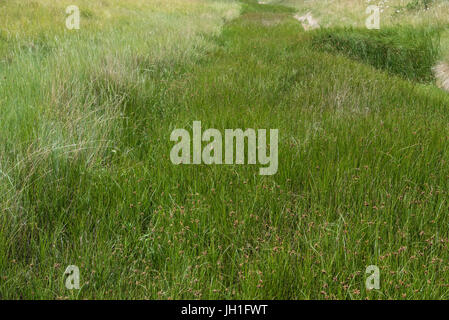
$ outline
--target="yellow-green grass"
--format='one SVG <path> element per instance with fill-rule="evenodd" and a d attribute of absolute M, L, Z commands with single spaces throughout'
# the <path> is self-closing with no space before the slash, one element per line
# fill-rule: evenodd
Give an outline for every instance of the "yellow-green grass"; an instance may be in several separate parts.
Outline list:
<path fill-rule="evenodd" d="M 48 259 L 40 260 L 36 251 L 29 252 L 33 237 L 51 236 L 40 231 L 45 227 L 35 222 L 37 207 L 43 204 L 42 219 L 52 221 L 54 213 L 44 199 L 31 199 L 38 183 L 50 184 L 60 191 L 58 184 L 70 174 L 74 184 L 84 175 L 106 175 L 108 162 L 120 146 L 118 142 L 126 136 L 125 130 L 132 125 L 126 108 L 130 105 L 125 90 L 143 90 L 149 96 L 158 91 L 170 77 L 176 76 L 175 68 L 179 63 L 188 64 L 198 60 L 215 47 L 212 38 L 218 35 L 223 24 L 239 14 L 239 5 L 232 1 L 174 0 L 160 0 L 50 1 L 9 0 L 0 2 L 1 37 L 0 64 L 0 105 L 2 113 L 0 124 L 0 190 L 2 242 L 0 257 L 1 270 L 8 270 L 6 266 L 23 254 L 31 261 L 39 260 L 39 269 Z M 80 30 L 66 30 L 66 7 L 70 5 L 77 5 L 81 11 Z M 2 282 L 3 286 L 23 274 L 19 267 L 14 277 Z M 18 297 L 20 289 L 9 293 Z M 157 107 L 163 109 L 164 105 L 161 99 Z M 0 297 L 6 297 L 3 290 Z M 64 201 L 72 201 L 69 196 Z M 82 213 L 88 215 L 90 209 Z"/>

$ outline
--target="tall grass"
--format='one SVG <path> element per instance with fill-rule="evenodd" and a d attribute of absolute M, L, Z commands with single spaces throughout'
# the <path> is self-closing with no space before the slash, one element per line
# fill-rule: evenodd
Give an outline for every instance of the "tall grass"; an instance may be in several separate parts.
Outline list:
<path fill-rule="evenodd" d="M 239 5 L 229 1 L 165 1 L 129 2 L 119 18 L 101 22 L 89 32 L 66 33 L 54 44 L 48 36 L 42 46 L 16 46 L 17 41 L 1 66 L 0 88 L 1 92 L 0 152 L 0 298 L 119 299 L 235 298 L 248 299 L 330 299 L 447 298 L 449 272 L 447 198 L 448 186 L 448 96 L 433 86 L 418 84 L 380 71 L 346 57 L 314 49 L 290 10 L 277 7 L 272 11 L 246 0 L 243 14 L 237 18 Z M 170 161 L 170 133 L 175 127 L 190 130 L 193 120 L 201 120 L 204 128 L 279 128 L 279 170 L 275 176 L 259 176 L 257 166 L 228 165 L 218 166 L 196 165 L 174 166 Z M 81 290 L 66 290 L 62 271 L 71 263 L 80 267 Z M 365 268 L 374 263 L 381 269 L 381 290 L 365 291 Z M 93 8 L 92 17 L 100 16 Z"/>
<path fill-rule="evenodd" d="M 434 76 L 432 70 L 438 60 L 440 55 L 439 48 L 439 30 L 434 28 L 390 27 L 379 30 L 357 29 L 348 28 L 332 29 L 324 29 L 316 31 L 312 37 L 312 43 L 315 48 L 335 52 L 340 52 L 351 57 L 372 65 L 377 68 L 384 69 L 392 73 L 400 75 L 411 80 L 424 82 L 433 80 Z"/>
<path fill-rule="evenodd" d="M 65 8 L 74 1 L 9 1 L 2 3 L 1 17 L 5 27 L 2 31 L 0 98 L 2 117 L 0 124 L 0 201 L 2 209 L 1 222 L 0 269 L 13 276 L 1 283 L 0 297 L 22 297 L 19 280 L 28 265 L 36 266 L 37 270 L 45 270 L 61 258 L 59 252 L 68 253 L 74 239 L 85 234 L 84 239 L 92 238 L 89 213 L 94 212 L 95 220 L 108 221 L 108 207 L 102 200 L 109 202 L 105 197 L 93 197 L 101 202 L 96 206 L 89 195 L 96 182 L 103 184 L 101 176 L 107 178 L 113 173 L 121 174 L 117 153 L 129 153 L 134 146 L 127 144 L 127 139 L 131 139 L 139 118 L 132 109 L 135 101 L 130 95 L 137 95 L 142 108 L 150 108 L 153 114 L 169 112 L 164 106 L 165 82 L 176 76 L 177 64 L 197 61 L 216 46 L 205 37 L 217 35 L 223 23 L 238 15 L 238 6 L 234 2 L 204 1 L 119 1 L 110 0 L 101 2 L 77 1 L 82 14 L 80 31 L 65 30 Z M 6 293 L 4 289 L 12 280 L 12 291 Z M 45 290 L 35 294 L 42 297 L 47 294 Z M 60 240 L 61 248 L 54 246 Z"/>

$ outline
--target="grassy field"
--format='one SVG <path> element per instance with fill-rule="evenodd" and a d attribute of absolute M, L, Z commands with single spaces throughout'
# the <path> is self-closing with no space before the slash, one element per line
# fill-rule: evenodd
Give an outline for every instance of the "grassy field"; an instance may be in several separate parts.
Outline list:
<path fill-rule="evenodd" d="M 66 1 L 12 1 L 0 1 L 0 19 L 8 22 L 1 31 L 0 80 L 0 299 L 414 299 L 447 299 L 449 295 L 449 200 L 449 95 L 437 87 L 432 77 L 420 82 L 360 58 L 316 47 L 316 39 L 324 32 L 350 23 L 307 34 L 292 14 L 315 1 L 300 1 L 261 5 L 252 0 L 236 1 L 178 0 L 76 1 L 82 11 L 80 31 L 64 29 Z M 172 165 L 170 133 L 176 128 L 191 130 L 192 122 L 199 120 L 204 128 L 234 128 L 279 129 L 279 169 L 274 176 L 259 176 L 259 165 Z M 66 290 L 63 272 L 68 265 L 80 266 L 81 290 Z M 365 268 L 371 264 L 380 267 L 381 285 L 379 290 L 365 290 Z M 404 52 L 395 50 L 390 65 L 407 64 L 412 60 L 396 58 Z M 435 57 L 423 49 L 413 51 L 426 62 Z M 445 27 L 433 21 L 443 35 Z"/>

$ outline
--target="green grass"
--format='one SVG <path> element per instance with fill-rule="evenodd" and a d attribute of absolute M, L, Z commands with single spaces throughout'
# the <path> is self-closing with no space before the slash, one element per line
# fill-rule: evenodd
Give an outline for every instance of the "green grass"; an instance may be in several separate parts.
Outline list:
<path fill-rule="evenodd" d="M 258 4 L 257 1 L 246 1 L 242 3 L 242 8 L 241 12 L 244 13 L 254 12 L 261 13 L 294 13 L 295 9 L 291 7 L 287 6 L 279 5 L 275 4 L 267 3 L 263 5 Z"/>
<path fill-rule="evenodd" d="M 408 79 L 421 82 L 432 81 L 434 77 L 432 69 L 436 64 L 440 56 L 439 45 L 440 42 L 439 35 L 440 30 L 432 28 L 423 28 L 400 27 L 396 26 L 379 30 L 357 29 L 350 28 L 338 29 L 322 29 L 317 31 L 312 37 L 312 43 L 315 48 L 334 52 L 340 52 L 353 58 L 358 59 L 375 67 L 380 69 L 384 69 L 392 73 L 400 75 Z"/>
<path fill-rule="evenodd" d="M 51 42 L 48 38 L 39 46 L 8 50 L 9 59 L 2 62 L 0 69 L 1 115 L 0 130 L 0 299 L 112 299 L 178 299 L 182 298 L 225 299 L 447 299 L 449 270 L 447 198 L 449 188 L 448 95 L 433 85 L 410 81 L 340 55 L 315 49 L 290 10 L 256 5 L 254 1 L 243 1 L 241 16 L 231 21 L 225 20 L 239 5 L 234 3 L 196 1 L 196 6 L 187 6 L 181 1 L 169 1 L 166 9 L 132 10 L 116 21 L 73 34 L 64 34 L 61 42 Z M 173 165 L 170 161 L 170 132 L 175 128 L 190 128 L 194 120 L 202 121 L 203 128 L 236 128 L 279 129 L 279 169 L 275 176 L 259 176 L 259 165 Z M 69 292 L 64 286 L 63 270 L 72 263 L 80 267 L 82 289 Z M 381 290 L 366 291 L 364 269 L 373 263 L 381 269 Z M 185 24 L 191 29 L 186 40 Z"/>

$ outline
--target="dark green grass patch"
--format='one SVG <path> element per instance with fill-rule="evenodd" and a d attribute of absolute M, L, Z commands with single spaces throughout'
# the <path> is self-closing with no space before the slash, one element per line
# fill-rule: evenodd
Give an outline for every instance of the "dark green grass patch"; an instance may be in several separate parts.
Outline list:
<path fill-rule="evenodd" d="M 439 30 L 430 28 L 393 27 L 377 30 L 360 29 L 348 28 L 324 29 L 314 32 L 311 37 L 313 47 L 323 50 L 333 52 L 339 52 L 353 58 L 369 64 L 377 68 L 386 70 L 391 73 L 400 75 L 408 79 L 421 82 L 427 82 L 433 80 L 432 68 L 435 64 L 439 54 Z"/>
<path fill-rule="evenodd" d="M 268 13 L 291 13 L 295 12 L 295 9 L 293 8 L 280 5 L 272 4 L 259 4 L 257 0 L 244 0 L 242 4 L 242 12 L 243 14 L 251 12 Z"/>

